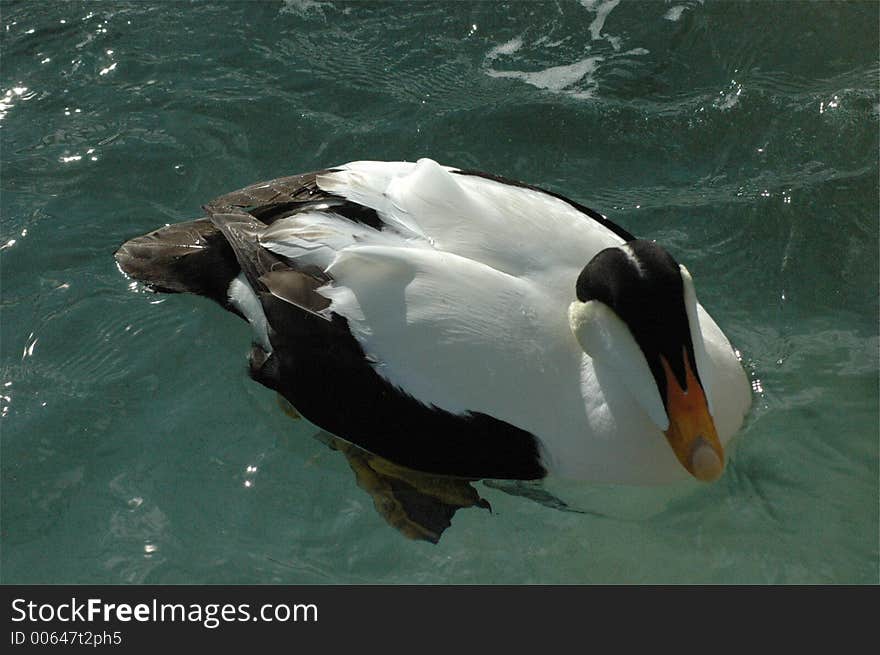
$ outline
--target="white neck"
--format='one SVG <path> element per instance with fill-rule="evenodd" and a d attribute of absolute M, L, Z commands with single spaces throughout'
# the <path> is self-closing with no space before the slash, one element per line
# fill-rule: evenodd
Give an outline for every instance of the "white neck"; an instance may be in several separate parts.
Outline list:
<path fill-rule="evenodd" d="M 599 301 L 593 300 L 585 303 L 574 301 L 569 307 L 569 322 L 571 329 L 582 348 L 596 363 L 613 371 L 626 382 L 625 387 L 658 428 L 665 431 L 669 424 L 659 391 L 646 359 L 628 327 L 611 308 Z"/>

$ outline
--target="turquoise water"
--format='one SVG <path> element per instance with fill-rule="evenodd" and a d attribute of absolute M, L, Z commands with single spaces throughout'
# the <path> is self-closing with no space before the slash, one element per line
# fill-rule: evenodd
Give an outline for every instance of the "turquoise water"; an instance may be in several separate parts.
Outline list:
<path fill-rule="evenodd" d="M 2 581 L 84 583 L 589 582 L 877 583 L 878 579 L 878 125 L 878 8 L 876 3 L 662 2 L 351 4 L 302 0 L 283 3 L 3 2 L 0 33 L 2 170 L 0 428 L 2 432 Z M 631 231 L 664 244 L 692 272 L 700 299 L 740 349 L 755 391 L 754 405 L 725 475 L 718 483 L 656 490 L 556 484 L 552 490 L 588 513 L 563 512 L 477 483 L 494 510 L 461 509 L 438 545 L 405 539 L 383 522 L 342 457 L 311 437 L 315 429 L 282 413 L 272 393 L 246 377 L 249 327 L 203 298 L 143 294 L 117 271 L 111 254 L 122 241 L 163 224 L 195 217 L 202 202 L 251 182 L 358 159 L 415 159 L 424 155 L 454 166 L 482 169 L 552 189 L 594 207 Z"/>

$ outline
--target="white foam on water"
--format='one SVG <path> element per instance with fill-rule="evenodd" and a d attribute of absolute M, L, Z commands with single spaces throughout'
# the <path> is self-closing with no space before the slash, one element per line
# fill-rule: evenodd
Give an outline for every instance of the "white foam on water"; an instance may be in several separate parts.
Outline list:
<path fill-rule="evenodd" d="M 549 36 L 542 36 L 532 44 L 535 46 L 541 45 L 547 48 L 554 48 L 558 47 L 570 39 L 570 37 L 566 37 L 562 39 L 555 41 L 550 41 Z"/>
<path fill-rule="evenodd" d="M 604 27 L 605 21 L 612 10 L 619 4 L 620 0 L 605 0 L 601 2 L 597 0 L 581 0 L 581 4 L 589 11 L 595 11 L 596 16 L 588 28 L 593 40 L 598 40 L 602 38 L 601 32 Z M 605 36 L 614 49 L 618 50 L 620 46 L 620 38 Z"/>
<path fill-rule="evenodd" d="M 675 22 L 679 20 L 684 12 L 688 7 L 681 5 L 679 6 L 675 6 L 669 9 L 664 16 L 664 19 Z"/>
<path fill-rule="evenodd" d="M 532 72 L 522 71 L 499 71 L 492 69 L 487 70 L 487 74 L 492 77 L 518 79 L 538 88 L 557 92 L 565 90 L 587 77 L 586 83 L 592 87 L 597 86 L 591 75 L 596 69 L 598 64 L 603 58 L 599 56 L 594 56 L 582 59 L 571 64 L 552 67 L 542 70 Z M 579 89 L 570 93 L 575 97 L 590 97 L 592 89 L 588 91 Z"/>
<path fill-rule="evenodd" d="M 515 37 L 506 42 L 491 48 L 485 57 L 486 74 L 494 78 L 516 79 L 540 89 L 563 94 L 573 98 L 586 99 L 595 97 L 598 85 L 595 75 L 601 61 L 622 56 L 648 54 L 648 49 L 636 48 L 620 53 L 623 38 L 602 33 L 608 15 L 619 4 L 621 0 L 581 0 L 580 4 L 588 11 L 596 14 L 589 26 L 590 39 L 584 46 L 587 55 L 571 63 L 548 67 L 535 71 L 513 70 L 499 70 L 494 67 L 494 62 L 503 56 L 517 53 L 523 49 L 524 42 L 522 37 Z M 570 39 L 570 36 L 552 43 L 547 35 L 540 37 L 529 44 L 529 50 L 545 50 L 545 55 L 541 58 L 546 61 L 546 50 L 557 47 Z M 588 55 L 594 48 L 588 43 L 602 39 L 609 43 L 615 52 L 602 54 Z M 527 55 L 520 58 L 526 61 Z"/>
<path fill-rule="evenodd" d="M 486 58 L 487 60 L 491 61 L 502 55 L 509 55 L 514 53 L 522 47 L 523 41 L 520 37 L 516 37 L 504 43 L 494 47 L 487 53 Z"/>
<path fill-rule="evenodd" d="M 315 10 L 322 13 L 325 7 L 333 7 L 332 3 L 315 0 L 284 0 L 284 6 L 280 9 L 280 13 L 287 13 L 303 15 Z"/>
<path fill-rule="evenodd" d="M 737 105 L 744 87 L 733 79 L 726 90 L 719 92 L 718 96 L 713 102 L 713 107 L 721 111 L 726 111 L 731 109 Z"/>

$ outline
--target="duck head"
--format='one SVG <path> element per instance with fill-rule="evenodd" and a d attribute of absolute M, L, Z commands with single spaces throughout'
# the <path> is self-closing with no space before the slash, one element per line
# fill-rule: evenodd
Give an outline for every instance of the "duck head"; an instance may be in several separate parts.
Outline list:
<path fill-rule="evenodd" d="M 710 482 L 720 477 L 724 467 L 724 453 L 710 409 L 711 403 L 701 380 L 695 349 L 702 352 L 703 344 L 697 321 L 696 300 L 691 276 L 669 253 L 656 243 L 637 239 L 600 251 L 583 269 L 576 283 L 576 301 L 568 308 L 571 329 L 584 351 L 596 361 L 611 367 L 621 375 L 635 400 L 664 434 L 679 462 L 697 479 Z"/>

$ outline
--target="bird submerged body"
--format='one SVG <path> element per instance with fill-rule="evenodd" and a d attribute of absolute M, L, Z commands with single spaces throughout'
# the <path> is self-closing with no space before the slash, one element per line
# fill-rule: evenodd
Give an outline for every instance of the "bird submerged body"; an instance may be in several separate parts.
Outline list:
<path fill-rule="evenodd" d="M 596 212 L 563 197 L 516 182 L 446 167 L 424 158 L 416 162 L 354 162 L 323 171 L 261 183 L 220 197 L 205 207 L 208 217 L 167 227 L 125 243 L 115 255 L 122 271 L 156 290 L 204 294 L 249 321 L 255 331 L 250 375 L 286 398 L 304 416 L 328 432 L 398 464 L 431 473 L 469 478 L 537 479 L 549 473 L 573 479 L 634 484 L 668 483 L 688 476 L 714 480 L 723 468 L 723 445 L 738 431 L 751 400 L 748 382 L 730 342 L 697 301 L 690 275 L 657 245 L 637 239 Z"/>

